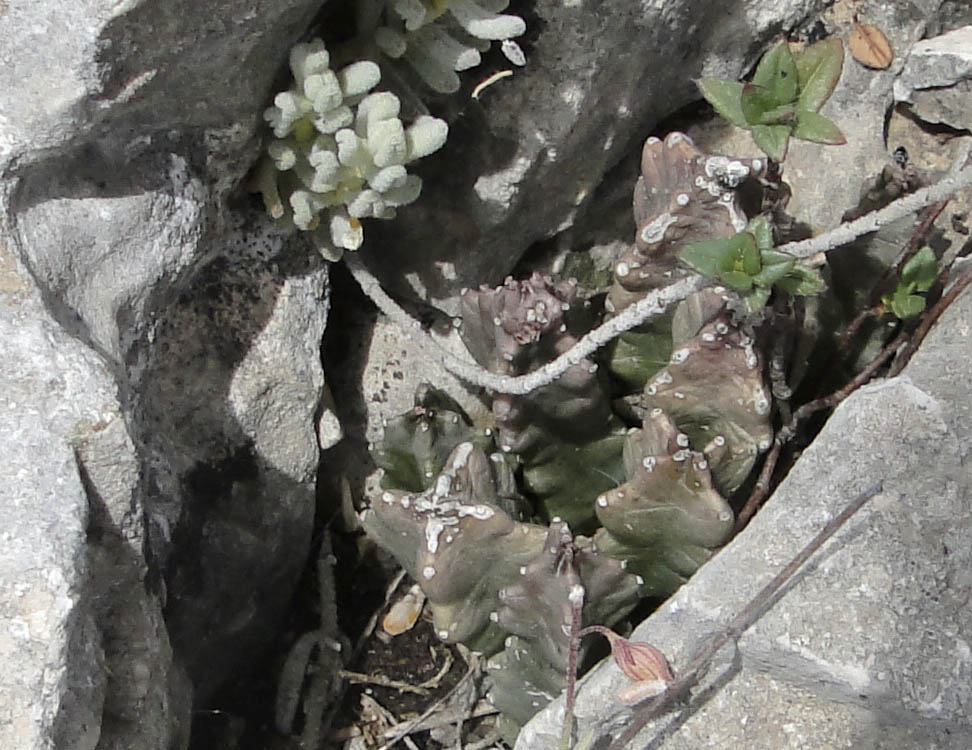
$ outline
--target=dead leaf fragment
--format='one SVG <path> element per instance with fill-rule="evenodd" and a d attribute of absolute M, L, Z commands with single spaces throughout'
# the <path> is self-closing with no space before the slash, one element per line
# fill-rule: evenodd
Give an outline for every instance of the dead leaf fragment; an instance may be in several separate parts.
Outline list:
<path fill-rule="evenodd" d="M 412 586 L 408 593 L 406 594 L 394 604 L 384 618 L 382 624 L 384 631 L 391 635 L 398 635 L 411 629 L 419 617 L 425 602 L 425 595 L 417 584 Z"/>
<path fill-rule="evenodd" d="M 849 45 L 852 56 L 862 65 L 875 69 L 887 69 L 892 62 L 894 55 L 893 50 L 886 36 L 876 25 L 858 23 L 855 19 L 853 28 L 849 40 Z"/>

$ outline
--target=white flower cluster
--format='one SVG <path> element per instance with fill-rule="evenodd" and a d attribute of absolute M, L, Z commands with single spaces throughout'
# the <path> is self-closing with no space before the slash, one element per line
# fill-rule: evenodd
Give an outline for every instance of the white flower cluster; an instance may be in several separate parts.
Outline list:
<path fill-rule="evenodd" d="M 334 73 L 329 66 L 330 58 L 322 41 L 295 45 L 289 58 L 295 81 L 290 90 L 278 94 L 264 115 L 275 133 L 256 175 L 255 188 L 262 193 L 269 213 L 281 222 L 311 233 L 325 258 L 336 262 L 345 250 L 356 250 L 363 242 L 362 218 L 393 219 L 396 207 L 415 201 L 421 191 L 421 179 L 406 172 L 405 164 L 435 151 L 445 143 L 449 128 L 443 120 L 423 115 L 406 128 L 399 118 L 400 101 L 390 92 L 369 93 L 380 80 L 379 66 L 370 61 L 358 61 Z"/>
<path fill-rule="evenodd" d="M 359 0 L 359 18 L 363 21 L 362 26 L 373 26 L 374 41 L 385 55 L 406 61 L 432 89 L 444 93 L 454 93 L 461 84 L 456 73 L 480 65 L 482 52 L 489 48 L 491 41 L 503 41 L 503 53 L 516 65 L 526 63 L 521 50 L 512 39 L 525 33 L 525 22 L 519 16 L 499 13 L 508 6 L 510 0 Z"/>

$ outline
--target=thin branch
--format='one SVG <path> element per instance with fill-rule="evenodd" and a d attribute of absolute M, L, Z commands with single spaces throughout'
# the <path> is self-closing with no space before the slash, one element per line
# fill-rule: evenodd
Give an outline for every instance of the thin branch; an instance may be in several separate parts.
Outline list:
<path fill-rule="evenodd" d="M 622 333 L 665 311 L 667 307 L 703 287 L 707 280 L 694 274 L 671 285 L 650 293 L 643 299 L 588 333 L 569 350 L 536 370 L 521 376 L 508 376 L 491 373 L 473 362 L 462 359 L 446 349 L 422 330 L 421 325 L 384 292 L 377 280 L 353 253 L 346 253 L 344 257 L 347 267 L 364 292 L 399 328 L 431 354 L 443 368 L 471 384 L 503 393 L 523 395 L 551 382 L 573 366 Z"/>
<path fill-rule="evenodd" d="M 697 682 L 703 671 L 721 648 L 729 641 L 736 639 L 763 616 L 774 604 L 779 591 L 794 574 L 828 539 L 870 499 L 882 491 L 882 481 L 854 498 L 842 511 L 823 527 L 783 569 L 734 617 L 726 628 L 710 638 L 692 655 L 683 673 L 670 684 L 665 692 L 651 700 L 635 712 L 621 737 L 611 746 L 609 750 L 623 750 L 637 735 L 649 721 L 669 711 L 678 699 L 682 699 Z"/>
<path fill-rule="evenodd" d="M 815 412 L 836 406 L 856 390 L 868 382 L 885 362 L 904 345 L 908 337 L 906 332 L 901 332 L 887 345 L 880 352 L 867 366 L 845 385 L 829 395 L 811 401 L 801 406 L 793 415 L 788 425 L 781 429 L 776 439 L 780 442 L 786 442 L 792 437 L 799 422 Z"/>
<path fill-rule="evenodd" d="M 734 527 L 733 535 L 740 533 L 748 523 L 751 517 L 762 504 L 769 493 L 771 485 L 773 473 L 777 464 L 784 442 L 775 440 L 772 448 L 766 457 L 759 476 L 749 497 L 740 512 Z"/>
<path fill-rule="evenodd" d="M 574 347 L 547 364 L 525 375 L 513 377 L 492 373 L 472 362 L 460 358 L 443 347 L 422 330 L 421 326 L 384 291 L 377 280 L 354 253 L 344 253 L 345 263 L 362 290 L 403 332 L 422 346 L 443 368 L 471 384 L 503 393 L 523 395 L 551 382 L 612 339 L 661 313 L 673 303 L 702 288 L 706 282 L 701 276 L 689 276 L 665 288 L 649 293 L 646 297 L 585 335 Z M 972 167 L 965 167 L 930 186 L 898 199 L 885 207 L 810 239 L 786 244 L 776 249 L 804 259 L 846 244 L 972 185 Z"/>
<path fill-rule="evenodd" d="M 466 672 L 447 694 L 443 696 L 426 709 L 422 714 L 414 719 L 404 722 L 393 727 L 385 733 L 387 741 L 378 750 L 388 750 L 399 741 L 405 738 L 414 731 L 423 731 L 430 727 L 425 721 L 450 701 L 475 676 L 479 669 L 478 657 L 472 656 Z M 451 717 L 441 725 L 448 724 L 454 722 L 456 717 Z M 496 709 L 491 709 L 488 713 L 495 713 Z M 462 718 L 473 718 L 473 716 L 467 716 Z M 474 712 L 474 715 L 482 715 Z"/>
<path fill-rule="evenodd" d="M 935 184 L 899 198 L 882 209 L 871 212 L 855 220 L 837 227 L 816 237 L 805 240 L 788 243 L 774 249 L 800 258 L 806 258 L 847 244 L 861 236 L 878 230 L 884 226 L 907 216 L 929 205 L 945 199 L 956 192 L 972 185 L 972 167 L 966 167 L 953 174 L 948 175 Z"/>

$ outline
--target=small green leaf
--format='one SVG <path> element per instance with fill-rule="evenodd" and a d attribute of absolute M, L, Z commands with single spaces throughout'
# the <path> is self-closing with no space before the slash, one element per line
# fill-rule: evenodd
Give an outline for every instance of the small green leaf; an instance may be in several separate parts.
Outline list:
<path fill-rule="evenodd" d="M 797 112 L 795 125 L 792 131 L 793 137 L 809 141 L 830 145 L 841 145 L 846 143 L 846 138 L 837 126 L 829 119 L 815 112 L 804 110 Z"/>
<path fill-rule="evenodd" d="M 754 246 L 752 236 L 745 232 L 740 232 L 727 239 L 729 249 L 722 258 L 720 262 L 719 270 L 727 272 L 736 271 L 741 271 L 745 272 L 744 266 L 744 257 L 747 249 Z"/>
<path fill-rule="evenodd" d="M 693 270 L 707 277 L 717 277 L 728 257 L 730 264 L 733 252 L 738 245 L 737 236 L 715 240 L 704 241 L 693 243 L 682 249 L 680 256 L 682 261 L 689 265 Z"/>
<path fill-rule="evenodd" d="M 741 256 L 737 270 L 741 270 L 748 275 L 753 277 L 761 271 L 761 264 L 760 253 L 756 246 L 755 239 L 752 234 L 745 232 L 742 237 L 749 239 L 742 248 Z"/>
<path fill-rule="evenodd" d="M 791 104 L 786 104 L 763 112 L 757 124 L 765 124 L 769 125 L 776 124 L 786 124 L 795 119 L 796 111 L 795 105 Z"/>
<path fill-rule="evenodd" d="M 769 221 L 765 215 L 759 215 L 750 220 L 745 230 L 752 234 L 755 239 L 757 248 L 761 251 L 766 251 L 771 249 L 773 245 L 772 231 Z"/>
<path fill-rule="evenodd" d="M 899 289 L 892 297 L 883 296 L 882 301 L 890 310 L 895 316 L 901 319 L 905 319 L 919 315 L 924 311 L 926 303 L 925 299 L 920 296 L 906 293 Z"/>
<path fill-rule="evenodd" d="M 763 87 L 769 91 L 775 106 L 791 103 L 796 99 L 798 90 L 798 71 L 793 57 L 788 45 L 785 41 L 781 41 L 762 56 L 753 77 L 753 84 Z"/>
<path fill-rule="evenodd" d="M 826 289 L 826 284 L 823 278 L 817 270 L 796 262 L 787 274 L 776 283 L 780 288 L 795 296 L 810 296 L 818 294 Z"/>
<path fill-rule="evenodd" d="M 816 112 L 825 103 L 832 93 L 841 75 L 844 54 L 842 41 L 836 37 L 818 42 L 795 54 L 794 58 L 797 69 L 800 91 L 798 99 L 798 109 Z"/>
<path fill-rule="evenodd" d="M 928 290 L 937 279 L 940 271 L 938 260 L 930 247 L 924 246 L 903 266 L 901 273 L 901 284 L 912 287 L 914 291 L 924 292 Z"/>
<path fill-rule="evenodd" d="M 737 291 L 746 291 L 752 288 L 753 282 L 752 277 L 744 272 L 740 271 L 724 271 L 719 274 L 719 278 L 726 284 Z"/>
<path fill-rule="evenodd" d="M 749 311 L 754 312 L 763 308 L 766 304 L 769 298 L 771 291 L 770 287 L 756 287 L 749 294 L 745 296 L 745 303 Z"/>
<path fill-rule="evenodd" d="M 795 264 L 795 258 L 782 252 L 770 250 L 763 250 L 761 254 L 762 267 L 759 273 L 754 276 L 754 284 L 759 287 L 770 287 L 788 274 Z"/>
<path fill-rule="evenodd" d="M 771 158 L 777 161 L 782 161 L 785 157 L 791 128 L 786 125 L 754 125 L 751 130 L 756 145 Z"/>
<path fill-rule="evenodd" d="M 744 85 L 740 82 L 708 78 L 696 81 L 697 86 L 704 97 L 712 106 L 719 115 L 738 127 L 747 127 L 747 123 L 740 104 Z"/>
<path fill-rule="evenodd" d="M 741 109 L 748 125 L 762 124 L 765 113 L 779 109 L 770 89 L 751 83 L 745 83 L 742 91 L 740 103 Z"/>

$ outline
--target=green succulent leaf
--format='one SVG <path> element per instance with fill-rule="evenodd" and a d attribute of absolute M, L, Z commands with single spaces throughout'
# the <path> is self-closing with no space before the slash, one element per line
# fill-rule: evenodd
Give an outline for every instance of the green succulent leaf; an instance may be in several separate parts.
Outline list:
<path fill-rule="evenodd" d="M 923 312 L 927 303 L 924 298 L 920 296 L 908 293 L 902 289 L 898 289 L 894 295 L 882 297 L 882 302 L 894 315 L 900 319 L 905 319 L 917 316 Z"/>
<path fill-rule="evenodd" d="M 753 77 L 753 84 L 767 89 L 770 93 L 774 106 L 778 106 L 791 103 L 796 99 L 799 85 L 798 72 L 793 56 L 786 41 L 781 41 L 762 56 Z"/>
<path fill-rule="evenodd" d="M 832 38 L 815 43 L 794 55 L 797 71 L 800 91 L 798 99 L 798 109 L 816 112 L 825 103 L 832 93 L 841 75 L 844 54 L 842 41 L 838 38 Z"/>
<path fill-rule="evenodd" d="M 901 273 L 901 284 L 909 288 L 908 291 L 926 292 L 937 279 L 940 271 L 938 260 L 930 247 L 924 246 L 903 266 Z"/>
<path fill-rule="evenodd" d="M 769 221 L 765 215 L 759 215 L 750 220 L 745 230 L 752 234 L 755 240 L 756 246 L 761 252 L 767 251 L 772 249 L 773 243 L 772 230 Z"/>
<path fill-rule="evenodd" d="M 741 109 L 748 125 L 763 124 L 765 114 L 778 110 L 779 106 L 770 89 L 761 86 L 753 83 L 745 83 L 743 87 L 740 102 Z"/>
<path fill-rule="evenodd" d="M 732 237 L 715 240 L 708 240 L 690 244 L 683 249 L 680 256 L 683 261 L 698 273 L 708 277 L 716 277 L 726 268 L 731 268 L 733 255 L 739 249 L 745 241 L 739 233 Z"/>
<path fill-rule="evenodd" d="M 785 158 L 791 127 L 787 125 L 754 125 L 751 130 L 754 141 L 759 148 L 771 158 L 777 161 L 781 161 Z"/>
<path fill-rule="evenodd" d="M 817 270 L 797 262 L 790 270 L 787 275 L 780 279 L 776 284 L 783 290 L 795 296 L 812 296 L 820 293 L 826 289 L 826 282 Z"/>
<path fill-rule="evenodd" d="M 771 250 L 763 250 L 761 254 L 762 269 L 753 277 L 755 286 L 769 288 L 787 275 L 795 265 L 795 258 L 787 254 Z"/>
<path fill-rule="evenodd" d="M 740 255 L 733 270 L 740 270 L 750 276 L 754 276 L 760 272 L 761 268 L 761 262 L 760 253 L 756 245 L 756 241 L 754 236 L 748 232 L 744 232 L 742 236 L 746 242 L 742 246 Z"/>
<path fill-rule="evenodd" d="M 829 119 L 813 111 L 803 110 L 796 113 L 796 123 L 793 128 L 792 133 L 793 137 L 814 142 L 831 145 L 841 145 L 846 143 L 846 138 L 838 127 Z"/>
<path fill-rule="evenodd" d="M 744 85 L 740 82 L 709 78 L 704 78 L 695 82 L 704 97 L 712 106 L 718 114 L 736 126 L 746 128 L 748 124 L 741 108 L 741 97 Z"/>

